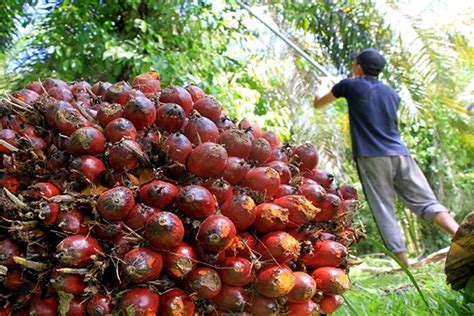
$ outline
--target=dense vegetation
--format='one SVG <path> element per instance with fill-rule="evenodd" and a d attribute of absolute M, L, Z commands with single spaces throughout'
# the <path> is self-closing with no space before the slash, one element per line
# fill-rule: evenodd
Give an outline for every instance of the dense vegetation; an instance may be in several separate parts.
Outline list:
<path fill-rule="evenodd" d="M 0 91 L 12 91 L 32 80 L 53 76 L 66 80 L 81 78 L 91 81 L 117 81 L 151 69 L 158 70 L 164 85 L 196 83 L 209 93 L 217 96 L 233 117 L 253 117 L 279 133 L 284 139 L 298 142 L 311 141 L 317 145 L 323 158 L 322 165 L 347 182 L 358 183 L 351 159 L 346 108 L 343 100 L 325 111 L 317 112 L 309 108 L 317 82 L 318 76 L 307 62 L 279 43 L 266 29 L 262 28 L 232 1 L 221 2 L 205 1 L 196 2 L 175 0 L 158 2 L 139 0 L 117 1 L 60 1 L 6 0 L 0 7 L 2 18 L 0 22 Z M 394 2 L 353 1 L 319 0 L 315 1 L 270 1 L 265 5 L 254 6 L 320 63 L 333 71 L 335 75 L 347 74 L 350 64 L 349 53 L 372 45 L 382 49 L 390 62 L 382 77 L 399 91 L 403 99 L 400 124 L 404 139 L 427 175 L 441 201 L 461 219 L 473 206 L 474 154 L 474 134 L 469 100 L 458 97 L 472 90 L 474 49 L 464 33 L 449 25 L 434 30 L 408 16 L 402 15 Z M 414 217 L 400 205 L 398 209 L 412 250 L 418 254 L 431 251 L 447 244 L 448 239 L 430 226 Z M 367 233 L 376 235 L 369 209 L 363 204 L 358 219 L 367 225 Z M 375 250 L 361 242 L 359 249 L 361 253 Z M 411 26 L 402 29 L 399 24 Z"/>

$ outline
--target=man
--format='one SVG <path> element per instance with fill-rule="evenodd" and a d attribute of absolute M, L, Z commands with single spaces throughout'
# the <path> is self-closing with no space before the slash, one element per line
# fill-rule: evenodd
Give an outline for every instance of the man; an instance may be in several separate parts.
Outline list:
<path fill-rule="evenodd" d="M 352 68 L 353 78 L 344 79 L 332 87 L 331 91 L 324 94 L 319 89 L 314 100 L 314 108 L 319 109 L 341 97 L 345 98 L 348 104 L 353 155 L 366 198 L 386 247 L 408 265 L 408 260 L 406 254 L 406 245 L 403 239 L 400 227 L 395 218 L 394 195 L 397 194 L 400 200 L 412 211 L 419 216 L 437 225 L 450 234 L 454 235 L 459 226 L 443 205 L 439 204 L 424 175 L 410 154 L 406 146 L 402 141 L 398 130 L 397 119 L 397 113 L 400 97 L 391 87 L 378 80 L 378 76 L 385 66 L 385 59 L 376 49 L 370 48 L 351 56 L 354 61 Z"/>

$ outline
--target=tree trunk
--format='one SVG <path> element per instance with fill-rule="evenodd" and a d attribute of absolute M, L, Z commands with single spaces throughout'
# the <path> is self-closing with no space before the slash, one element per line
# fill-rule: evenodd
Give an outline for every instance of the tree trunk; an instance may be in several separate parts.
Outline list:
<path fill-rule="evenodd" d="M 451 248 L 446 259 L 445 270 L 447 277 L 447 283 L 451 285 L 454 290 L 459 290 L 464 288 L 469 278 L 474 275 L 474 212 L 472 212 L 466 216 L 462 222 L 459 229 L 452 240 Z"/>

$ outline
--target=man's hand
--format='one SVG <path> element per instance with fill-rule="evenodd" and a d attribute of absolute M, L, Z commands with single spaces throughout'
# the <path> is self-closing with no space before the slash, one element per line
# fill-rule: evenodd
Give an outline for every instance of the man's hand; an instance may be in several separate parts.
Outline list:
<path fill-rule="evenodd" d="M 320 78 L 319 79 L 319 83 L 318 88 L 315 94 L 315 98 L 313 104 L 314 107 L 318 109 L 323 107 L 328 104 L 336 100 L 335 96 L 332 94 L 331 89 L 334 85 L 336 82 L 335 78 L 331 77 L 322 77 Z"/>

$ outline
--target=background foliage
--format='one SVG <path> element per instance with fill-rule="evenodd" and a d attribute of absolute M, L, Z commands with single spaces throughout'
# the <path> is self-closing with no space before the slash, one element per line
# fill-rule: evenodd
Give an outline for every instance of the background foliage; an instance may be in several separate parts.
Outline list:
<path fill-rule="evenodd" d="M 251 117 L 261 124 L 278 132 L 284 140 L 301 143 L 308 141 L 315 143 L 321 154 L 321 165 L 334 173 L 339 183 L 350 182 L 361 188 L 351 158 L 347 110 L 343 99 L 324 111 L 315 111 L 310 107 L 319 75 L 302 59 L 231 1 L 203 1 L 87 0 L 75 1 L 5 0 L 0 6 L 0 91 L 6 92 L 18 89 L 30 81 L 53 76 L 69 81 L 83 79 L 91 82 L 129 80 L 139 73 L 153 69 L 160 73 L 163 86 L 172 84 L 183 85 L 194 82 L 219 99 L 233 118 Z M 451 209 L 460 221 L 474 203 L 473 191 L 474 135 L 472 117 L 472 94 L 474 75 L 474 50 L 469 36 L 450 25 L 434 28 L 402 12 L 397 1 L 339 1 L 335 0 L 291 1 L 256 1 L 252 7 L 339 78 L 347 75 L 350 64 L 349 53 L 371 46 L 381 49 L 390 62 L 381 78 L 394 86 L 403 99 L 400 115 L 400 126 L 404 139 L 426 174 L 440 200 Z M 397 209 L 413 254 L 420 255 L 448 244 L 448 238 L 426 223 L 417 219 L 400 204 Z M 370 235 L 378 236 L 370 213 L 364 202 L 356 220 L 365 224 Z M 369 244 L 361 243 L 358 247 L 359 253 L 374 251 Z"/>

